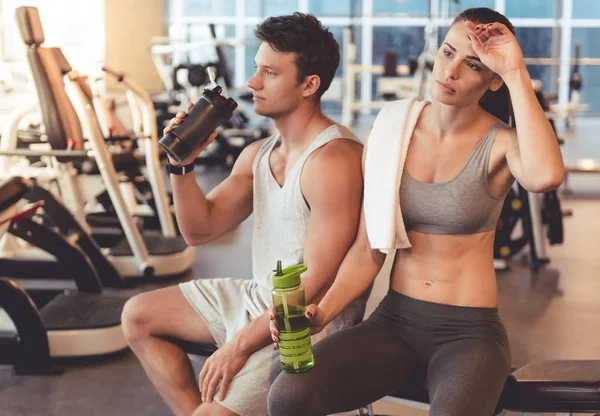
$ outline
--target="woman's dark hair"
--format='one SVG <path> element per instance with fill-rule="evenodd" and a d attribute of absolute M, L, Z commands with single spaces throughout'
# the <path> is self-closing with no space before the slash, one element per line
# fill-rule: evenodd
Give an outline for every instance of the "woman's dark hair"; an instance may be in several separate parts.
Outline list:
<path fill-rule="evenodd" d="M 512 109 L 509 91 L 507 86 L 504 84 L 495 92 L 489 90 L 484 94 L 479 103 L 481 108 L 503 121 L 509 123 L 512 116 Z M 481 7 L 467 9 L 460 13 L 454 20 L 452 25 L 461 22 L 468 21 L 477 24 L 485 24 L 498 22 L 504 25 L 515 35 L 515 29 L 511 22 L 502 14 L 488 8 Z"/>
<path fill-rule="evenodd" d="M 328 28 L 322 26 L 321 22 L 311 14 L 297 13 L 290 15 L 271 17 L 267 19 L 255 29 L 254 33 L 259 40 L 266 42 L 277 51 L 286 52 L 294 52 L 296 56 L 296 63 L 298 74 L 298 83 L 303 82 L 307 75 L 315 75 L 319 76 L 321 83 L 315 97 L 320 98 L 329 87 L 339 64 L 340 58 L 339 45 Z"/>

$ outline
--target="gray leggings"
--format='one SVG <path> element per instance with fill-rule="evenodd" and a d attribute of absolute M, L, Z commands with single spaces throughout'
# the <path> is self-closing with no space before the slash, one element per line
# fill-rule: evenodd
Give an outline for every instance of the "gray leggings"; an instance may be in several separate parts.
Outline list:
<path fill-rule="evenodd" d="M 271 416 L 319 416 L 356 409 L 375 401 L 411 383 L 420 372 L 426 377 L 431 405 L 429 416 L 491 416 L 510 372 L 510 352 L 505 330 L 495 309 L 452 306 L 417 300 L 390 290 L 370 318 L 358 325 L 329 336 L 314 346 L 315 367 L 307 372 L 293 375 L 282 372 L 274 382 L 269 393 L 268 409 Z"/>

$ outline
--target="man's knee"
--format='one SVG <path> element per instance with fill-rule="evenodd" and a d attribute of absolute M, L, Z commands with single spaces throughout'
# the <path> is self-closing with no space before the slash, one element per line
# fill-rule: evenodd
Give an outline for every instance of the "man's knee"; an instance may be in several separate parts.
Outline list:
<path fill-rule="evenodd" d="M 149 334 L 148 324 L 149 320 L 149 307 L 145 294 L 138 294 L 127 301 L 124 306 L 121 316 L 121 321 L 124 334 L 127 341 L 130 345 L 141 339 Z"/>

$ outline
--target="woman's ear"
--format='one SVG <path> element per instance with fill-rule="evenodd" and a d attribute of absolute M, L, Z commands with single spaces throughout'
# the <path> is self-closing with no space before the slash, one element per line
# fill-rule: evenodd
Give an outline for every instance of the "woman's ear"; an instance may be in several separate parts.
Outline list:
<path fill-rule="evenodd" d="M 489 88 L 492 92 L 496 92 L 497 90 L 501 88 L 504 83 L 503 79 L 498 75 L 494 75 L 494 77 L 491 82 L 489 86 Z"/>

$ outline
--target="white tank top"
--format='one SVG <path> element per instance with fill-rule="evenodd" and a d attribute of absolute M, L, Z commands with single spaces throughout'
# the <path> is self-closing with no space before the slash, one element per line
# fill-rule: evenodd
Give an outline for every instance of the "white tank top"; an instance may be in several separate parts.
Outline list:
<path fill-rule="evenodd" d="M 271 152 L 281 137 L 277 133 L 264 142 L 256 156 L 253 167 L 253 231 L 252 252 L 253 276 L 260 299 L 252 299 L 253 303 L 259 302 L 271 306 L 272 276 L 278 260 L 282 260 L 283 268 L 304 262 L 303 253 L 307 229 L 310 217 L 310 210 L 301 191 L 300 179 L 305 162 L 313 152 L 332 140 L 347 139 L 361 143 L 359 139 L 346 127 L 335 124 L 322 131 L 295 163 L 285 179 L 284 185 L 280 186 L 273 176 L 269 162 Z"/>

